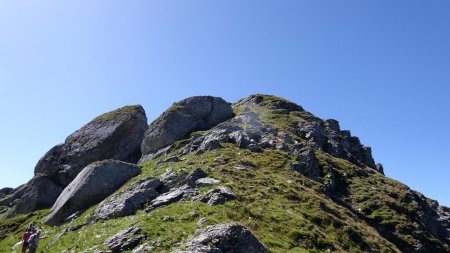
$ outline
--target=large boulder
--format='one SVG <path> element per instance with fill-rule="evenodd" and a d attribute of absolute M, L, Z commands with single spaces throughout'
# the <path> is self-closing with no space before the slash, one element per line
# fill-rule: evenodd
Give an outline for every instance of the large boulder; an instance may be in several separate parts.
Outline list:
<path fill-rule="evenodd" d="M 70 215 L 77 211 L 85 209 L 93 205 L 98 203 L 110 195 L 130 179 L 140 173 L 140 168 L 133 164 L 112 160 L 104 160 L 106 161 L 96 162 L 91 164 L 82 170 L 78 175 L 63 191 L 54 204 L 49 215 L 45 218 L 45 223 L 51 225 L 59 225 Z"/>
<path fill-rule="evenodd" d="M 157 188 L 161 186 L 161 182 L 157 179 L 149 179 L 147 180 L 139 181 L 123 191 L 117 194 L 112 195 L 100 203 L 98 208 L 95 209 L 92 214 L 96 217 L 103 219 L 107 219 L 112 218 L 121 217 L 135 214 L 136 211 L 142 207 L 145 203 L 154 199 L 159 195 Z"/>
<path fill-rule="evenodd" d="M 21 185 L 14 189 L 13 190 L 10 194 L 3 197 L 4 198 L 0 200 L 0 206 L 12 206 L 15 200 L 16 200 L 22 197 L 26 192 L 29 187 L 29 185 L 33 180 L 32 178 L 30 181 L 25 184 Z"/>
<path fill-rule="evenodd" d="M 14 207 L 12 211 L 8 216 L 11 217 L 19 214 L 23 214 L 31 212 L 35 210 L 46 208 L 52 205 L 56 200 L 61 192 L 62 192 L 63 188 L 53 183 L 48 177 L 42 176 L 37 176 L 28 182 L 26 186 L 27 188 L 25 192 Z"/>
<path fill-rule="evenodd" d="M 177 141 L 183 139 L 192 132 L 200 130 L 207 130 L 218 124 L 231 118 L 234 116 L 231 105 L 221 98 L 209 96 L 195 96 L 183 100 L 174 104 L 157 119 L 151 123 L 145 134 L 145 136 L 141 146 L 142 154 L 145 155 L 152 153 Z"/>
<path fill-rule="evenodd" d="M 172 253 L 216 253 L 220 252 L 245 253 L 267 253 L 269 252 L 254 236 L 249 230 L 242 226 L 237 224 L 221 224 L 219 225 L 209 226 L 198 232 L 199 235 L 187 242 L 184 246 L 184 250 L 176 250 Z"/>
<path fill-rule="evenodd" d="M 15 190 L 12 188 L 6 187 L 1 189 L 0 190 L 0 198 L 1 198 L 12 193 Z"/>
<path fill-rule="evenodd" d="M 111 159 L 134 163 L 138 161 L 140 157 L 140 147 L 147 125 L 147 120 L 144 109 L 139 105 L 134 106 L 126 106 L 111 112 L 102 115 L 96 118 L 66 138 L 65 142 L 54 147 L 47 152 L 38 162 L 35 168 L 35 175 L 42 174 L 52 178 L 58 184 L 64 186 L 68 185 L 84 167 L 96 161 Z"/>

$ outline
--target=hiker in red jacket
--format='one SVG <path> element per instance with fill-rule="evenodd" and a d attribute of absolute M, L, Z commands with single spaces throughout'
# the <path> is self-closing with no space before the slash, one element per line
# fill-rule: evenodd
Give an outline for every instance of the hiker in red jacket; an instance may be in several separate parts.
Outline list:
<path fill-rule="evenodd" d="M 27 229 L 23 235 L 22 240 L 22 253 L 25 253 L 27 250 L 29 246 L 28 240 L 29 240 L 31 233 L 30 229 L 28 227 Z"/>

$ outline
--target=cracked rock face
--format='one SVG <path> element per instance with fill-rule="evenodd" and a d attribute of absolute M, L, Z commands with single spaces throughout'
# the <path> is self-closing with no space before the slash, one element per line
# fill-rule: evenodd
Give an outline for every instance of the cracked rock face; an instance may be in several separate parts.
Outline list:
<path fill-rule="evenodd" d="M 101 201 L 110 195 L 130 179 L 140 173 L 140 168 L 132 164 L 113 160 L 105 160 L 105 161 L 93 163 L 86 167 L 82 171 L 63 191 L 54 204 L 49 215 L 45 219 L 45 223 L 49 225 L 59 225 L 69 216 L 75 212 L 89 207 Z"/>
<path fill-rule="evenodd" d="M 198 235 L 185 244 L 185 250 L 177 250 L 171 252 L 175 253 L 218 253 L 222 252 L 245 253 L 267 253 L 269 252 L 247 228 L 237 224 L 221 224 L 219 225 L 209 226 L 195 233 Z"/>
<path fill-rule="evenodd" d="M 234 115 L 230 104 L 221 98 L 208 96 L 197 96 L 188 98 L 176 103 L 151 124 L 146 132 L 141 146 L 142 154 L 145 155 L 153 153 L 160 149 L 165 147 L 177 141 L 185 138 L 192 132 L 200 130 L 206 130 L 216 125 L 233 117 Z"/>

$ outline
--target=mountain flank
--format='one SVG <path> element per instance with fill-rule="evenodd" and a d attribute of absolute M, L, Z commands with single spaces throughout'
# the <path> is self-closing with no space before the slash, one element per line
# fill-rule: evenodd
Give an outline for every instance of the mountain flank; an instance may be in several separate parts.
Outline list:
<path fill-rule="evenodd" d="M 383 165 L 374 161 L 371 150 L 347 130 L 341 130 L 338 121 L 333 119 L 320 119 L 293 102 L 275 96 L 255 94 L 231 104 L 221 98 L 208 96 L 190 97 L 174 104 L 148 125 L 144 109 L 138 105 L 124 107 L 97 117 L 66 138 L 65 142 L 52 148 L 37 162 L 34 175 L 27 183 L 14 189 L 8 188 L 0 189 L 0 252 L 10 252 L 20 240 L 27 225 L 32 222 L 43 231 L 37 252 L 235 252 L 240 253 L 293 252 L 450 252 L 450 209 L 396 181 L 385 176 Z"/>

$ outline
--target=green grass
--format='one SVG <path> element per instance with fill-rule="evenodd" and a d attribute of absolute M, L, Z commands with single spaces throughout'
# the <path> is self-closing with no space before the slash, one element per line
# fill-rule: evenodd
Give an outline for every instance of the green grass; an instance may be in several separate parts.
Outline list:
<path fill-rule="evenodd" d="M 207 220 L 204 226 L 229 222 L 237 222 L 249 228 L 262 243 L 273 252 L 315 252 L 326 251 L 330 249 L 341 251 L 349 250 L 355 252 L 363 251 L 358 242 L 353 241 L 350 237 L 340 232 L 340 228 L 348 227 L 361 234 L 361 238 L 372 238 L 366 243 L 375 248 L 393 248 L 388 242 L 377 236 L 375 231 L 367 228 L 359 221 L 340 211 L 336 204 L 323 196 L 317 191 L 319 185 L 290 169 L 289 162 L 294 158 L 281 151 L 266 151 L 262 153 L 254 153 L 236 148 L 228 143 L 224 148 L 199 155 L 190 154 L 185 157 L 194 163 L 187 166 L 184 161 L 163 164 L 156 166 L 156 160 L 144 165 L 142 174 L 132 179 L 122 189 L 143 178 L 154 177 L 163 173 L 169 168 L 180 173 L 187 173 L 197 167 L 203 168 L 211 177 L 221 180 L 223 185 L 228 186 L 238 195 L 238 199 L 218 206 L 212 206 L 187 199 L 174 204 L 156 209 L 148 214 L 140 210 L 135 216 L 126 217 L 98 222 L 76 231 L 68 231 L 57 240 L 52 239 L 65 228 L 61 227 L 53 228 L 40 224 L 44 231 L 45 238 L 40 242 L 42 252 L 59 252 L 68 248 L 78 252 L 97 245 L 99 249 L 104 249 L 103 242 L 110 236 L 131 225 L 142 227 L 147 240 L 158 245 L 156 251 L 168 252 L 170 248 L 192 236 L 195 230 L 199 228 L 195 223 L 204 216 Z M 21 231 L 28 222 L 41 220 L 48 211 L 44 210 L 28 216 L 21 216 L 6 221 L 18 224 L 12 230 L 17 231 L 0 242 L 0 249 L 6 249 L 19 240 Z M 66 225 L 67 229 L 85 223 L 95 206 L 89 209 L 80 217 Z M 164 216 L 172 216 L 174 222 L 163 222 Z M 222 161 L 227 161 L 225 165 L 216 161 L 219 155 Z M 337 214 L 330 214 L 326 208 L 334 209 Z M 200 215 L 194 218 L 189 214 L 194 211 Z M 244 161 L 253 164 L 255 168 L 243 164 Z M 245 167 L 245 170 L 235 170 L 235 166 Z M 347 240 L 346 246 L 341 244 L 341 240 Z"/>
<path fill-rule="evenodd" d="M 125 106 L 116 110 L 103 114 L 97 117 L 90 122 L 94 123 L 107 121 L 114 120 L 118 118 L 123 119 L 128 119 L 134 114 L 138 112 L 139 108 L 136 104 L 132 106 Z"/>

